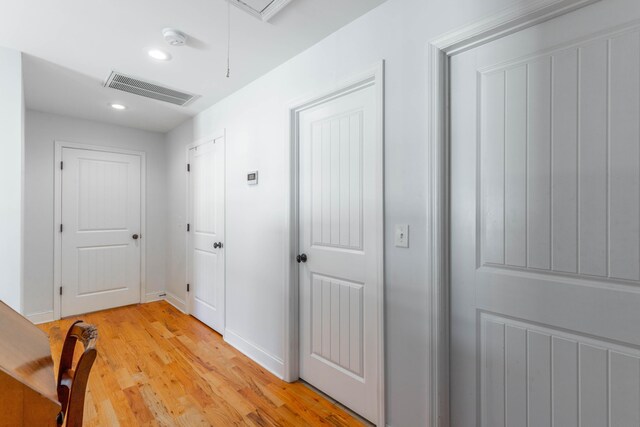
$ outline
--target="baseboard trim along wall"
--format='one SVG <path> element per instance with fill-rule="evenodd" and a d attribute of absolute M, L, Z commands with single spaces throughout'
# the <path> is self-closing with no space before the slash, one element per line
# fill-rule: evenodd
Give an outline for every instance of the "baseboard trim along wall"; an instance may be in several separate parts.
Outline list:
<path fill-rule="evenodd" d="M 166 291 L 160 290 L 161 291 L 157 291 L 147 292 L 143 303 L 147 303 L 161 300 L 165 299 L 166 295 L 167 295 Z"/>
<path fill-rule="evenodd" d="M 226 328 L 224 335 L 224 340 L 238 350 L 270 372 L 280 379 L 283 379 L 284 367 L 284 362 L 280 359 L 269 354 L 264 350 L 246 340 L 234 332 Z"/>
<path fill-rule="evenodd" d="M 185 301 L 177 297 L 173 294 L 170 292 L 166 291 L 162 293 L 166 292 L 166 296 L 164 298 L 165 300 L 179 310 L 184 313 L 186 313 L 186 306 Z"/>
<path fill-rule="evenodd" d="M 24 316 L 34 324 L 40 324 L 50 322 L 54 320 L 54 317 L 53 310 L 49 310 L 51 311 L 48 311 L 37 313 L 26 315 Z"/>

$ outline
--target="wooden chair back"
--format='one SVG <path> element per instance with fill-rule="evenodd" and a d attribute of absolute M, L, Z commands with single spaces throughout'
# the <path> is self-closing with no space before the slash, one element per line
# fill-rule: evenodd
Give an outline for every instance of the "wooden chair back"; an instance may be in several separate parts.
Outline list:
<path fill-rule="evenodd" d="M 63 345 L 57 379 L 57 392 L 62 408 L 62 416 L 58 421 L 59 426 L 65 423 L 67 427 L 81 427 L 83 422 L 83 414 L 86 390 L 90 371 L 97 356 L 95 345 L 98 337 L 97 329 L 92 325 L 84 323 L 80 320 L 73 323 L 68 331 Z M 84 345 L 84 351 L 73 369 L 73 362 L 75 347 L 78 340 Z"/>

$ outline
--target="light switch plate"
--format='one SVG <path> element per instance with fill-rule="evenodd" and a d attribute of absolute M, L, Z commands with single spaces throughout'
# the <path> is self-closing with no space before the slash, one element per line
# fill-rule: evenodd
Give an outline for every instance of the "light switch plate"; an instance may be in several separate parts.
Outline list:
<path fill-rule="evenodd" d="M 409 226 L 406 224 L 397 224 L 395 227 L 395 247 L 409 248 Z"/>

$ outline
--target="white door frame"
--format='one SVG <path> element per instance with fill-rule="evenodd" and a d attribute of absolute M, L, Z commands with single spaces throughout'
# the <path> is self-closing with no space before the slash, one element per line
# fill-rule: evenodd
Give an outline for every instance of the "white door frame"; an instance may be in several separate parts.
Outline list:
<path fill-rule="evenodd" d="M 62 159 L 62 153 L 64 148 L 88 150 L 120 154 L 136 155 L 141 157 L 140 182 L 141 187 L 140 212 L 140 251 L 140 302 L 144 303 L 147 299 L 146 290 L 146 152 L 136 151 L 107 146 L 101 146 L 55 140 L 54 145 L 54 228 L 54 278 L 52 286 L 54 307 L 53 312 L 53 320 L 61 319 L 61 296 L 59 292 L 59 287 L 64 285 L 62 281 L 62 236 L 59 228 L 62 221 L 62 171 L 60 167 Z"/>
<path fill-rule="evenodd" d="M 285 155 L 290 165 L 290 182 L 287 190 L 285 230 L 288 232 L 284 244 L 284 268 L 285 274 L 284 293 L 284 341 L 283 380 L 290 382 L 299 380 L 299 277 L 298 264 L 293 261 L 298 253 L 299 243 L 298 229 L 299 225 L 298 199 L 299 183 L 299 157 L 298 118 L 301 111 L 368 86 L 375 86 L 377 114 L 376 121 L 377 149 L 381 152 L 379 168 L 377 187 L 382 190 L 384 186 L 384 61 L 380 61 L 369 69 L 341 83 L 293 102 L 287 108 L 290 142 L 285 148 Z M 378 291 L 379 299 L 378 304 L 379 316 L 377 328 L 378 344 L 378 389 L 379 425 L 385 426 L 384 311 L 384 197 L 381 197 L 376 214 L 376 226 L 380 244 L 378 251 Z"/>
<path fill-rule="evenodd" d="M 449 182 L 450 112 L 450 58 L 455 55 L 589 5 L 600 0 L 525 0 L 462 28 L 444 34 L 429 42 L 427 48 L 428 64 L 428 135 L 427 230 L 428 306 L 430 323 L 429 328 L 427 360 L 428 372 L 428 426 L 449 426 L 449 293 L 450 289 L 449 272 L 449 240 L 450 236 L 449 211 L 450 189 Z"/>
<path fill-rule="evenodd" d="M 226 178 L 227 168 L 226 155 L 227 157 L 226 129 L 222 129 L 221 131 L 215 132 L 211 136 L 201 138 L 187 145 L 185 149 L 185 163 L 186 191 L 187 198 L 186 209 L 186 223 L 191 224 L 191 183 L 188 169 L 186 165 L 189 164 L 189 153 L 191 149 L 220 138 L 224 139 L 225 144 L 223 161 L 224 167 L 223 199 L 224 201 L 224 235 L 227 240 L 226 222 L 227 214 L 227 182 Z M 185 240 L 186 244 L 185 249 L 186 253 L 185 264 L 185 284 L 189 283 L 191 261 L 189 251 L 192 235 L 191 231 L 187 232 L 185 225 L 186 238 Z M 223 258 L 224 276 L 224 293 L 223 297 L 224 301 L 223 328 L 223 336 L 225 335 L 226 329 L 226 261 L 227 259 L 226 254 Z M 184 291 L 184 309 L 186 314 L 190 314 L 192 309 L 189 295 L 185 286 Z"/>

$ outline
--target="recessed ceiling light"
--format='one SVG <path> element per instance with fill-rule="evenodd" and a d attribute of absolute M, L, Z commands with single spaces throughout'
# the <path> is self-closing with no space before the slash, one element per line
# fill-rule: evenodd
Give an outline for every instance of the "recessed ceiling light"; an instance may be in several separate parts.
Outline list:
<path fill-rule="evenodd" d="M 127 107 L 121 104 L 113 103 L 108 105 L 112 106 L 110 107 L 116 110 L 123 110 L 127 109 Z"/>
<path fill-rule="evenodd" d="M 152 58 L 161 61 L 167 61 L 171 59 L 171 58 L 170 54 L 161 50 L 157 49 L 152 49 L 148 51 L 148 55 Z"/>

